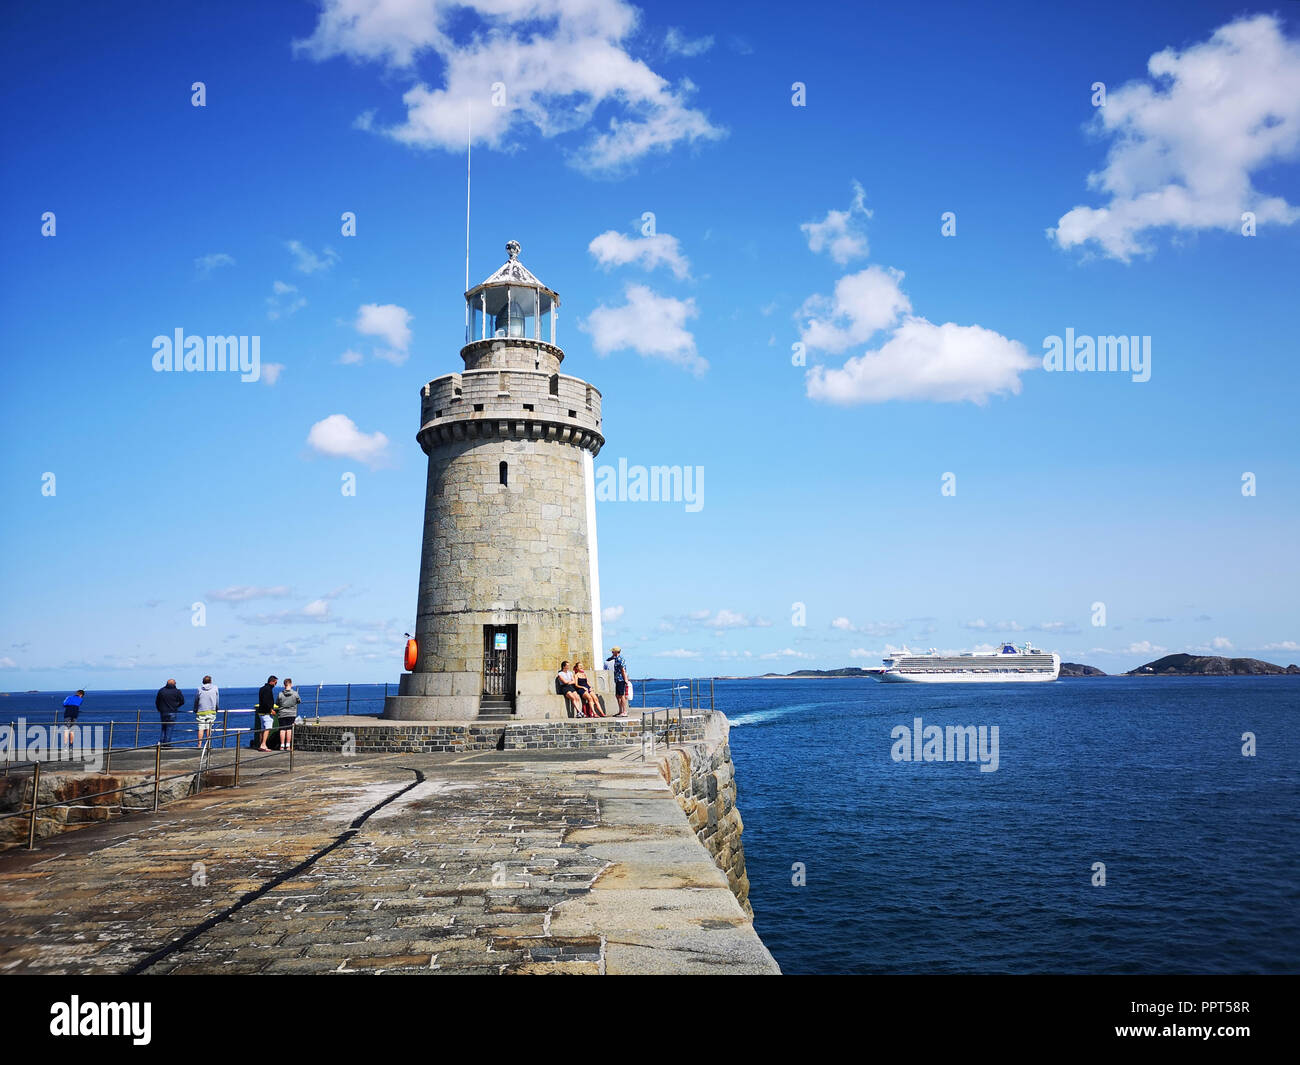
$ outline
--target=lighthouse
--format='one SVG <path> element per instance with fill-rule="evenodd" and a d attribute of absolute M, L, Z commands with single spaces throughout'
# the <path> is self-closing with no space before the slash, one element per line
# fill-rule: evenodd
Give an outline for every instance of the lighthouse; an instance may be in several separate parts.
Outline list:
<path fill-rule="evenodd" d="M 519 261 L 520 244 L 508 242 L 506 263 L 466 294 L 464 370 L 438 377 L 423 386 L 418 441 L 428 460 L 413 662 L 400 679 L 399 693 L 386 699 L 385 718 L 450 721 L 563 718 L 567 701 L 555 692 L 555 675 L 562 660 L 582 660 L 598 696 L 610 691 L 601 642 L 593 460 L 603 445 L 600 393 L 589 383 L 560 371 L 565 352 L 557 345 L 559 297 Z"/>

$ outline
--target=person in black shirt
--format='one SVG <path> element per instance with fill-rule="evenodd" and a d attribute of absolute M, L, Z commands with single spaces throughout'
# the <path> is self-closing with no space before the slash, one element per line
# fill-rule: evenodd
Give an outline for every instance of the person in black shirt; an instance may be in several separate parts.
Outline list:
<path fill-rule="evenodd" d="M 277 681 L 277 677 L 273 675 L 268 678 L 268 682 L 259 689 L 255 726 L 257 730 L 258 751 L 271 751 L 266 742 L 272 737 L 272 730 L 275 720 L 275 702 L 274 691 Z M 276 737 L 278 750 L 278 733 Z"/>
<path fill-rule="evenodd" d="M 168 679 L 164 687 L 159 689 L 156 695 L 155 702 L 156 709 L 160 716 L 161 742 L 164 747 L 170 747 L 171 730 L 175 721 L 177 713 L 185 703 L 185 697 L 183 693 L 178 687 L 175 679 Z"/>

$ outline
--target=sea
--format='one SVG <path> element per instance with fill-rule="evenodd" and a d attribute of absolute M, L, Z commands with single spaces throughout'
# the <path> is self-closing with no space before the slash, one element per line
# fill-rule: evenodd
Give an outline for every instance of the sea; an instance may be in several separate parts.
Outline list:
<path fill-rule="evenodd" d="M 714 698 L 729 720 L 755 926 L 785 973 L 853 973 L 1280 973 L 1300 971 L 1300 676 L 1237 677 L 1082 678 L 1010 686 L 881 684 L 869 679 L 718 680 Z M 95 692 L 87 694 L 80 723 L 114 721 L 114 746 L 147 745 L 158 739 L 152 692 Z M 918 721 L 927 726 L 984 728 L 986 758 L 902 761 Z M 305 716 L 379 713 L 386 685 L 300 685 Z M 0 694 L 0 725 L 21 717 L 30 724 L 57 721 L 66 692 Z M 231 729 L 249 725 L 256 688 L 222 689 Z M 674 684 L 650 681 L 651 702 L 660 702 Z"/>

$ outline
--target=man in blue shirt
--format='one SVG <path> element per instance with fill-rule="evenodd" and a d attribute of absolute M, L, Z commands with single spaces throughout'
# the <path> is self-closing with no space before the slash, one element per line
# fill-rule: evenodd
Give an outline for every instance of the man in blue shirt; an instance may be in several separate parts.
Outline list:
<path fill-rule="evenodd" d="M 78 690 L 75 694 L 67 697 L 63 702 L 64 712 L 64 731 L 63 738 L 65 746 L 70 746 L 74 743 L 76 724 L 85 694 L 85 690 Z"/>
<path fill-rule="evenodd" d="M 610 656 L 606 659 L 606 663 L 613 662 L 613 669 L 615 685 L 615 693 L 619 708 L 618 717 L 626 717 L 628 706 L 628 681 L 626 665 L 621 655 L 621 647 L 615 645 Z"/>

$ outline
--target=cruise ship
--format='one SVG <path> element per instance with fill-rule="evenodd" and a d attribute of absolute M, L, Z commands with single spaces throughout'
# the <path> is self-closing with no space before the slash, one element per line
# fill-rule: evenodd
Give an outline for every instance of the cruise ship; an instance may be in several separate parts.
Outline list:
<path fill-rule="evenodd" d="M 1010 643 L 1004 643 L 999 651 L 988 653 L 967 653 L 955 656 L 945 656 L 932 649 L 927 653 L 913 653 L 904 648 L 883 659 L 883 666 L 868 671 L 884 682 L 937 683 L 1013 683 L 1053 681 L 1058 679 L 1061 660 L 1059 654 L 1040 651 L 1028 643 L 1021 649 Z"/>

